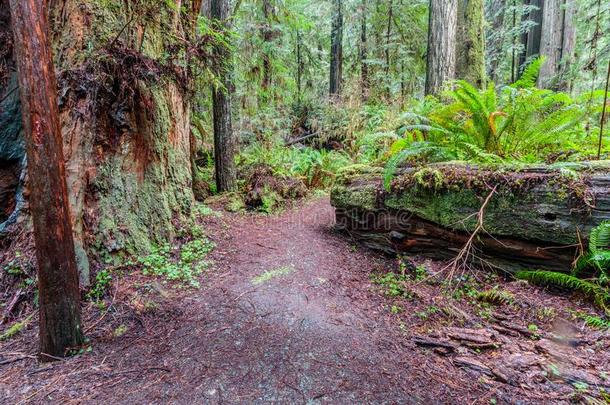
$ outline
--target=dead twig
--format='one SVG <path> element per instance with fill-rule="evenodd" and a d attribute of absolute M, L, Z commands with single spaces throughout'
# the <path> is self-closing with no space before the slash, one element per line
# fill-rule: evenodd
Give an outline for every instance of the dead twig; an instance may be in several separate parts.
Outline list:
<path fill-rule="evenodd" d="M 19 302 L 23 294 L 24 294 L 23 289 L 19 288 L 14 295 L 12 299 L 8 305 L 5 311 L 3 316 L 0 320 L 0 324 L 2 324 L 6 322 L 6 321 L 10 316 L 15 307 Z"/>
<path fill-rule="evenodd" d="M 29 359 L 36 359 L 36 357 L 31 355 L 25 355 L 23 356 L 17 357 L 15 358 L 2 361 L 0 361 L 0 366 L 1 366 L 17 362 L 22 360 Z"/>
<path fill-rule="evenodd" d="M 492 198 L 496 192 L 498 186 L 495 185 L 485 199 L 481 207 L 476 215 L 477 219 L 477 224 L 463 248 L 459 252 L 458 254 L 442 271 L 449 269 L 449 273 L 447 277 L 448 280 L 452 280 L 456 272 L 461 270 L 462 272 L 468 265 L 468 261 L 473 254 L 475 239 L 481 231 L 485 231 L 484 224 L 484 218 L 485 210 Z"/>

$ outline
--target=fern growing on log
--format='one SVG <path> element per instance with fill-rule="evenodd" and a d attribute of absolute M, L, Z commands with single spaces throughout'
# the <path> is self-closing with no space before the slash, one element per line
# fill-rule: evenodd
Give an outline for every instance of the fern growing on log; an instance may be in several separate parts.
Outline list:
<path fill-rule="evenodd" d="M 543 58 L 533 61 L 526 69 L 521 79 L 511 86 L 507 86 L 498 91 L 492 82 L 486 89 L 480 90 L 465 81 L 456 81 L 454 90 L 445 93 L 451 102 L 444 104 L 434 99 L 428 99 L 413 111 L 402 114 L 403 123 L 396 131 L 401 138 L 390 147 L 390 158 L 387 163 L 384 181 L 387 189 L 397 168 L 406 161 L 417 159 L 418 163 L 454 160 L 466 160 L 483 163 L 511 160 L 530 161 L 542 161 L 546 152 L 572 148 L 574 139 L 583 135 L 582 126 L 583 106 L 575 101 L 567 94 L 536 88 L 535 84 Z"/>

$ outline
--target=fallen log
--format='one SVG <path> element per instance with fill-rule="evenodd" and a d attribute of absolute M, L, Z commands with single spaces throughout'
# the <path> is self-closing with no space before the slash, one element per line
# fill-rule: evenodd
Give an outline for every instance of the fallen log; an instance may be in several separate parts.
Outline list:
<path fill-rule="evenodd" d="M 511 272 L 525 268 L 536 268 L 561 271 L 568 271 L 592 228 L 604 220 L 610 219 L 610 162 L 597 162 L 566 164 L 561 166 L 543 165 L 519 167 L 501 166 L 487 167 L 457 163 L 434 164 L 423 167 L 408 167 L 399 169 L 387 190 L 383 184 L 383 169 L 360 166 L 348 167 L 340 173 L 331 194 L 331 203 L 335 207 L 337 227 L 372 248 L 392 253 L 418 254 L 438 259 L 450 259 L 456 256 L 477 229 L 480 208 L 491 194 L 482 219 L 483 228 L 475 237 L 476 253 L 472 259 L 484 264 Z"/>

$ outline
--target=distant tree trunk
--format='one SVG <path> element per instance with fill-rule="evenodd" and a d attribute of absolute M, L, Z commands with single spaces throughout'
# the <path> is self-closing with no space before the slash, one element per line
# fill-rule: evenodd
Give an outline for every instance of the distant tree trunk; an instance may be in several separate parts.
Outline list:
<path fill-rule="evenodd" d="M 297 100 L 300 102 L 302 98 L 302 79 L 303 71 L 302 48 L 302 42 L 300 30 L 297 27 L 296 36 L 296 51 L 297 73 L 296 81 L 297 83 Z"/>
<path fill-rule="evenodd" d="M 456 54 L 455 56 L 457 25 L 457 0 L 430 0 L 429 24 L 428 35 L 427 70 L 425 92 L 426 95 L 438 95 L 447 81 L 455 78 Z"/>
<path fill-rule="evenodd" d="M 551 87 L 554 80 L 558 72 L 561 54 L 562 30 L 562 13 L 561 6 L 562 0 L 545 0 L 543 9 L 542 30 L 540 48 L 540 54 L 546 58 L 545 62 L 541 68 L 538 80 L 538 85 L 543 88 Z"/>
<path fill-rule="evenodd" d="M 511 83 L 514 83 L 516 80 L 518 71 L 517 62 L 517 38 L 515 34 L 512 39 L 511 65 L 510 78 L 511 76 Z M 515 30 L 517 26 L 517 0 L 513 0 L 512 21 L 512 25 L 511 23 L 512 30 Z"/>
<path fill-rule="evenodd" d="M 331 36 L 330 68 L 329 93 L 331 97 L 335 97 L 340 94 L 342 83 L 342 74 L 343 52 L 342 48 L 343 28 L 342 0 L 334 0 L 335 8 L 333 18 Z"/>
<path fill-rule="evenodd" d="M 360 69 L 361 67 L 360 75 L 362 100 L 365 101 L 368 99 L 368 88 L 369 84 L 367 59 L 367 55 L 368 51 L 367 46 L 367 0 L 362 0 L 361 9 L 361 21 L 360 44 Z"/>
<path fill-rule="evenodd" d="M 22 115 L 29 172 L 29 186 L 31 191 L 29 201 L 33 224 L 38 266 L 38 278 L 40 317 L 40 347 L 43 360 L 51 360 L 43 354 L 64 357 L 67 349 L 79 346 L 83 340 L 80 315 L 80 297 L 77 268 L 68 197 L 57 96 L 57 85 L 48 32 L 48 9 L 44 1 L 33 1 L 11 0 L 10 5 L 22 108 Z"/>
<path fill-rule="evenodd" d="M 575 23 L 576 13 L 576 0 L 565 0 L 563 12 L 562 35 L 562 44 L 559 74 L 558 89 L 564 91 L 571 91 L 572 87 L 573 78 L 571 75 L 571 67 L 574 62 L 575 56 L 576 34 L 576 27 Z"/>
<path fill-rule="evenodd" d="M 481 88 L 485 86 L 486 77 L 485 72 L 485 63 L 484 0 L 458 0 L 458 10 L 456 64 L 456 78 L 468 81 L 476 87 Z"/>
<path fill-rule="evenodd" d="M 236 187 L 236 170 L 234 160 L 234 151 L 235 145 L 233 137 L 230 93 L 232 86 L 231 76 L 232 68 L 231 56 L 226 48 L 219 48 L 216 52 L 217 73 L 221 87 L 212 89 L 213 105 L 213 116 L 215 160 L 215 170 L 217 190 L 221 192 L 234 191 Z M 229 7 L 228 0 L 211 0 L 211 16 L 219 24 L 221 28 L 226 30 L 229 16 Z"/>
<path fill-rule="evenodd" d="M 575 37 L 576 33 L 573 18 L 575 13 L 573 0 L 545 0 L 545 4 L 543 12 L 543 19 L 540 54 L 546 56 L 546 60 L 541 69 L 538 81 L 539 87 L 560 90 L 565 90 L 569 87 L 568 83 L 563 81 L 560 75 L 567 72 L 574 56 L 575 44 Z"/>
<path fill-rule="evenodd" d="M 386 34 L 385 53 L 385 70 L 386 76 L 389 75 L 390 67 L 390 49 L 391 29 L 392 25 L 393 5 L 393 0 L 389 0 L 388 9 L 388 14 Z"/>
<path fill-rule="evenodd" d="M 266 48 L 270 45 L 267 44 L 272 41 L 273 35 L 270 22 L 273 12 L 273 6 L 270 0 L 263 0 L 262 5 L 263 13 L 265 20 L 262 30 L 263 30 L 262 35 L 264 44 L 263 55 L 263 69 L 262 88 L 266 91 L 270 90 L 272 79 L 272 69 L 271 56 Z"/>
<path fill-rule="evenodd" d="M 524 50 L 521 54 L 519 59 L 520 71 L 521 72 L 529 60 L 540 55 L 540 50 L 542 30 L 542 23 L 544 4 L 544 0 L 525 0 L 524 5 L 533 7 L 533 9 L 528 15 L 527 20 L 530 21 L 531 27 L 529 30 L 522 35 L 521 40 Z"/>

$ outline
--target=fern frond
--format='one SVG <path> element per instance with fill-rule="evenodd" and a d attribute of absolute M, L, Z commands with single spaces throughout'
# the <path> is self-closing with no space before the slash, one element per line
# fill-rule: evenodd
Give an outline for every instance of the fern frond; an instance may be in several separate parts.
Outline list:
<path fill-rule="evenodd" d="M 383 181 L 385 189 L 389 191 L 390 190 L 391 182 L 399 166 L 407 160 L 412 157 L 431 154 L 434 153 L 442 153 L 444 148 L 429 142 L 413 142 L 410 147 L 400 151 L 391 157 L 386 164 L 384 171 Z"/>
<path fill-rule="evenodd" d="M 596 254 L 610 247 L 610 221 L 604 221 L 591 230 L 589 238 L 589 249 L 591 253 Z"/>
<path fill-rule="evenodd" d="M 414 124 L 410 125 L 406 125 L 400 128 L 400 132 L 399 133 L 403 134 L 407 131 L 417 130 L 422 131 L 433 133 L 435 132 L 449 135 L 453 134 L 451 132 L 439 126 L 420 124 Z"/>
<path fill-rule="evenodd" d="M 596 283 L 580 279 L 574 276 L 558 272 L 544 271 L 520 271 L 515 274 L 516 278 L 528 281 L 534 284 L 546 286 L 553 286 L 565 288 L 577 291 L 594 301 L 601 308 L 606 309 L 606 304 L 610 303 L 610 290 Z"/>
<path fill-rule="evenodd" d="M 502 158 L 495 154 L 486 152 L 482 149 L 476 145 L 466 142 L 462 142 L 457 144 L 458 148 L 461 150 L 472 160 L 485 163 L 502 162 Z"/>
<path fill-rule="evenodd" d="M 546 59 L 544 56 L 540 56 L 529 63 L 522 73 L 521 77 L 511 87 L 520 88 L 532 88 L 536 86 L 536 85 L 540 70 Z"/>
<path fill-rule="evenodd" d="M 391 146 L 389 152 L 390 156 L 392 156 L 407 148 L 411 143 L 409 139 L 407 138 L 403 138 L 396 140 Z"/>

